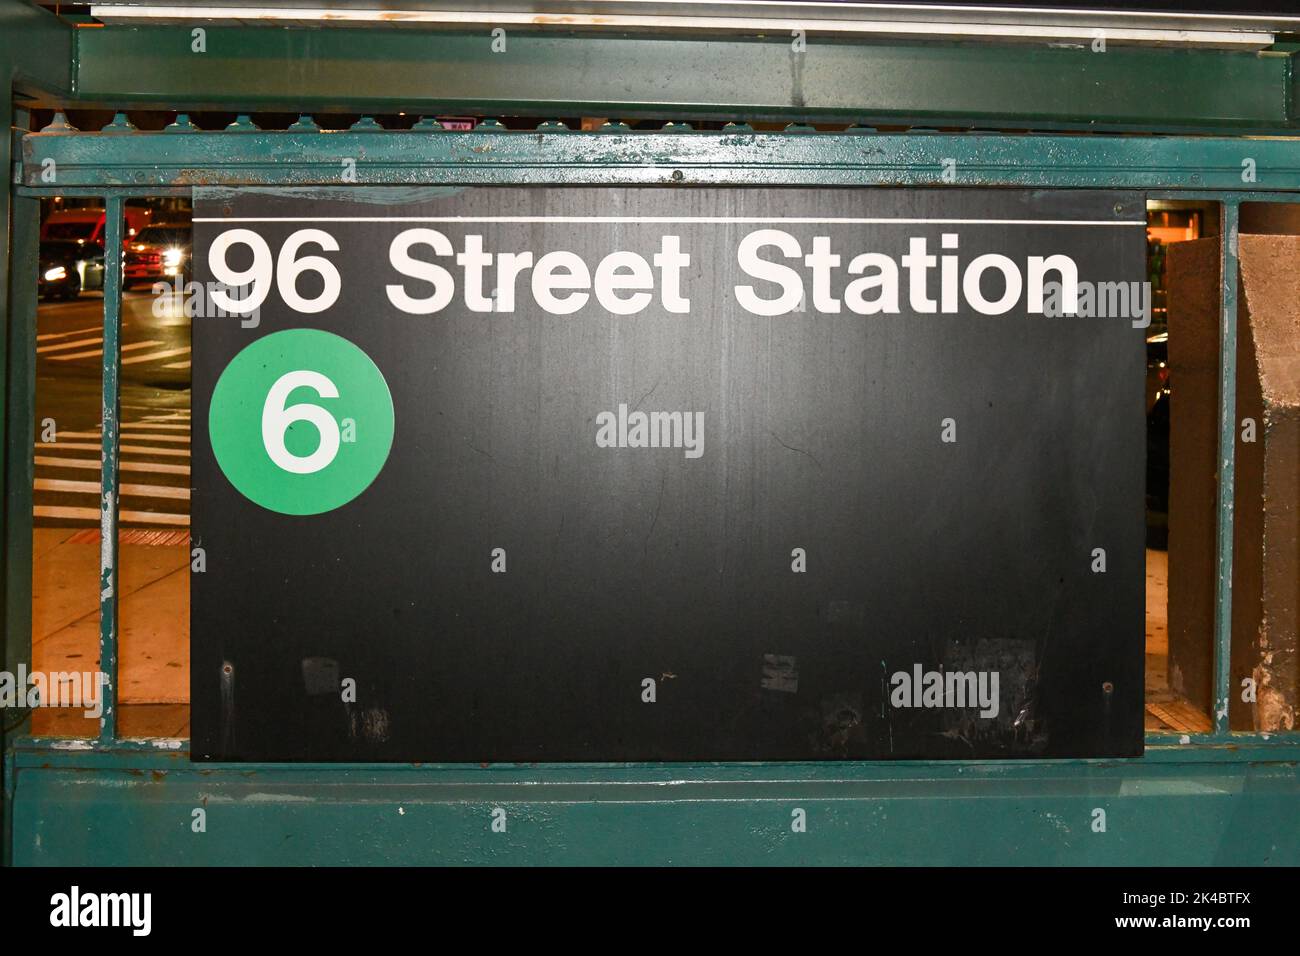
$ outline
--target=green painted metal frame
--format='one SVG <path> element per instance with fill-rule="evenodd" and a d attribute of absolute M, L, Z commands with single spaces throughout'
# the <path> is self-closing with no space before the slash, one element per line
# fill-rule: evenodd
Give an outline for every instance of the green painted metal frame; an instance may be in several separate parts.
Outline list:
<path fill-rule="evenodd" d="M 537 131 L 261 131 L 251 126 L 223 133 L 180 131 L 118 133 L 44 132 L 23 137 L 20 184 L 31 189 L 58 192 L 128 187 L 156 195 L 157 189 L 206 185 L 343 185 L 345 168 L 354 166 L 357 184 L 396 186 L 509 183 L 690 184 L 871 186 L 903 185 L 1104 188 L 1216 191 L 1240 195 L 1300 190 L 1300 139 L 1281 139 L 1045 134 L 1003 136 L 953 133 L 881 133 L 865 128 L 839 133 L 794 132 L 758 133 L 744 125 L 717 132 L 634 132 L 614 124 L 599 132 Z M 57 190 L 40 182 L 41 163 L 49 159 L 57 164 Z M 1243 181 L 1243 163 L 1254 161 L 1255 181 Z M 951 162 L 957 179 L 945 183 L 943 172 Z"/>
<path fill-rule="evenodd" d="M 1207 736 L 1149 735 L 1147 755 L 1138 760 L 919 763 L 472 766 L 190 765 L 184 741 L 116 739 L 109 720 L 98 740 L 20 739 L 8 758 L 18 792 L 14 810 L 15 862 L 175 860 L 189 862 L 813 862 L 1294 863 L 1300 861 L 1300 828 L 1293 825 L 1300 792 L 1300 736 L 1229 733 L 1225 705 Z M 1215 199 L 1224 209 L 1219 534 L 1214 700 L 1229 699 L 1237 212 L 1240 201 L 1300 201 L 1300 142 L 1244 139 L 845 133 L 638 133 L 379 131 L 329 133 L 249 130 L 227 132 L 48 132 L 23 136 L 17 195 L 95 194 L 116 205 L 127 196 L 189 190 L 194 184 L 298 188 L 341 184 L 345 158 L 354 160 L 356 184 L 386 187 L 398 201 L 425 188 L 491 183 L 649 183 L 684 189 L 696 184 L 865 186 L 1138 188 L 1157 198 Z M 248 839 L 207 839 L 189 826 L 195 808 Z M 116 355 L 105 347 L 105 423 L 115 410 Z M 101 631 L 104 661 L 115 661 L 114 604 L 106 600 Z M 815 836 L 794 838 L 788 823 L 794 806 L 808 810 Z M 116 335 L 118 289 L 106 291 L 105 341 Z M 491 833 L 490 812 L 507 808 L 509 836 Z M 49 158 L 57 165 L 59 185 L 41 184 L 39 173 Z M 1091 829 L 1098 808 L 1110 815 L 1106 834 Z M 1256 182 L 1242 182 L 1245 159 L 1255 161 Z M 948 159 L 956 160 L 956 183 L 940 178 Z M 105 469 L 105 501 L 113 500 L 114 476 Z M 116 434 L 105 427 L 105 454 Z M 106 551 L 104 574 L 116 564 Z"/>
<path fill-rule="evenodd" d="M 101 554 L 99 583 L 100 611 L 99 671 L 108 678 L 100 690 L 104 700 L 99 742 L 110 746 L 117 738 L 117 701 L 119 648 L 118 541 L 120 416 L 119 383 L 121 364 L 120 346 L 124 199 L 120 196 L 106 195 L 104 299 L 103 311 L 100 498 L 101 516 L 100 532 Z M 106 250 L 115 251 L 111 263 Z"/>
<path fill-rule="evenodd" d="M 1236 339 L 1238 302 L 1238 228 L 1240 220 L 1240 208 L 1238 202 L 1225 202 L 1222 207 L 1222 232 L 1220 268 L 1220 286 L 1221 300 L 1218 467 L 1219 471 L 1216 529 L 1218 548 L 1215 588 L 1215 651 L 1213 673 L 1214 731 L 1219 735 L 1229 733 L 1233 546 L 1235 477 L 1237 344 Z"/>
<path fill-rule="evenodd" d="M 29 864 L 89 860 L 119 863 L 345 865 L 382 864 L 881 864 L 1264 865 L 1294 863 L 1300 856 L 1300 833 L 1294 825 L 1297 785 L 1295 764 L 1253 750 L 1202 749 L 1192 758 L 1175 746 L 1157 748 L 1142 760 L 979 764 L 792 764 L 431 767 L 325 765 L 192 768 L 183 753 L 63 752 L 21 748 L 12 756 L 21 782 L 13 829 L 22 836 L 15 862 Z M 791 832 L 795 809 L 806 811 L 807 832 Z M 206 810 L 206 833 L 192 831 L 194 810 Z M 492 831 L 493 810 L 505 810 L 506 832 Z M 1106 832 L 1093 830 L 1097 810 L 1105 811 Z"/>
<path fill-rule="evenodd" d="M 656 133 L 568 133 L 546 123 L 535 133 L 353 130 L 322 135 L 307 121 L 291 131 L 259 131 L 246 120 L 229 133 L 200 133 L 180 122 L 163 132 L 44 133 L 0 138 L 0 169 L 16 159 L 11 189 L 0 190 L 0 218 L 11 222 L 12 249 L 0 258 L 0 301 L 5 307 L 5 623 L 7 665 L 30 655 L 31 511 L 35 328 L 36 197 L 49 193 L 101 196 L 114 205 L 131 196 L 187 193 L 194 184 L 300 187 L 340 184 L 344 159 L 355 162 L 356 183 L 394 187 L 394 198 L 424 187 L 501 183 L 814 185 L 1145 189 L 1154 198 L 1207 198 L 1225 204 L 1221 464 L 1214 700 L 1227 700 L 1230 631 L 1236 270 L 1233 225 L 1242 201 L 1300 201 L 1300 141 L 1204 137 L 1300 130 L 1293 49 L 1278 47 L 1260 54 L 1114 48 L 1108 53 L 1026 47 L 834 41 L 810 33 L 808 55 L 792 56 L 787 37 L 640 37 L 511 31 L 509 55 L 492 55 L 486 36 L 457 32 L 206 26 L 207 54 L 191 53 L 191 27 L 80 28 L 22 2 L 0 5 L 0 77 L 25 103 L 63 107 L 505 114 L 862 122 L 1004 129 L 1188 132 L 1196 137 L 850 133 L 756 133 L 741 124 L 720 133 L 693 133 L 678 124 Z M 1217 714 L 1211 735 L 1150 736 L 1144 758 L 1115 761 L 674 765 L 190 765 L 184 741 L 121 739 L 110 711 L 96 739 L 13 739 L 4 755 L 6 863 L 716 862 L 733 863 L 1299 863 L 1300 735 L 1234 734 Z M 101 571 L 101 654 L 109 672 L 117 661 L 115 554 L 108 550 Z M 105 347 L 105 424 L 115 421 L 117 366 Z M 103 529 L 115 527 L 116 470 L 105 468 Z M 105 342 L 117 341 L 120 290 L 106 292 Z M 38 175 L 42 158 L 56 159 L 57 185 L 43 184 Z M 808 832 L 791 833 L 792 808 L 808 810 Z M 3 125 L 27 126 L 4 93 Z M 507 808 L 508 832 L 492 832 L 490 812 Z M 207 834 L 192 829 L 195 809 L 208 811 Z M 105 456 L 113 459 L 117 430 L 104 428 Z M 944 160 L 955 161 L 957 183 L 943 182 Z M 1256 161 L 1255 182 L 1241 179 L 1245 158 Z M 1093 829 L 1097 808 L 1109 814 L 1106 833 Z"/>
<path fill-rule="evenodd" d="M 6 440 L 0 448 L 0 468 L 5 488 L 0 530 L 6 543 L 30 541 L 32 464 L 30 454 L 14 454 L 9 450 L 30 447 L 34 401 L 34 363 L 15 358 L 34 354 L 35 284 L 11 269 L 14 264 L 35 263 L 37 240 L 37 201 L 17 197 L 7 188 L 0 191 L 0 318 L 5 332 L 0 338 L 0 393 L 6 403 L 2 421 Z M 0 3 L 0 169 L 9 172 L 19 136 L 28 127 L 29 111 L 22 106 L 32 98 L 69 96 L 73 85 L 73 30 L 49 13 L 24 3 Z M 30 545 L 5 548 L 0 558 L 4 565 L 3 614 L 5 640 L 0 659 L 10 673 L 25 659 L 22 644 L 14 635 L 30 634 L 31 549 Z M 12 807 L 9 798 L 12 782 L 6 770 L 0 813 L 7 825 Z M 8 751 L 7 715 L 0 713 L 0 747 Z M 9 842 L 6 828 L 4 846 L 7 859 Z"/>

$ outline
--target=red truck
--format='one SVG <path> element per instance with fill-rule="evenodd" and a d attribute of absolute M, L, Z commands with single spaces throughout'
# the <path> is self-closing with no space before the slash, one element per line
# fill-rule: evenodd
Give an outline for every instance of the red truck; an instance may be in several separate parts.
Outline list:
<path fill-rule="evenodd" d="M 60 210 L 51 213 L 42 226 L 40 236 L 41 241 L 67 241 L 81 243 L 102 243 L 104 238 L 106 215 L 102 208 L 83 208 Z M 127 206 L 124 211 L 125 227 L 123 233 L 124 243 L 130 242 L 136 234 L 151 222 L 152 210 Z"/>

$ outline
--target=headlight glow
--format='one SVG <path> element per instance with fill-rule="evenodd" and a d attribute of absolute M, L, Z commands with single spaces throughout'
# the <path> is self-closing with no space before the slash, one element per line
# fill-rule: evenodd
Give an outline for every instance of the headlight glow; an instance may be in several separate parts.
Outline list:
<path fill-rule="evenodd" d="M 57 266 L 48 270 L 44 274 L 45 281 L 57 281 L 66 278 L 66 269 L 62 266 Z"/>
<path fill-rule="evenodd" d="M 178 266 L 182 258 L 182 251 L 179 249 L 168 249 L 163 252 L 162 259 L 164 265 L 169 266 Z"/>

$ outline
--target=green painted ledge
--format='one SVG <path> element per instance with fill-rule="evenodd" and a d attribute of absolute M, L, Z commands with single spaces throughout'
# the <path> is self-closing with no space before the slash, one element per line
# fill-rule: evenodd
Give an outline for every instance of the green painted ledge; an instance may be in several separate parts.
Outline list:
<path fill-rule="evenodd" d="M 14 783 L 12 860 L 16 865 L 727 864 L 971 865 L 1288 865 L 1300 864 L 1300 741 L 1274 739 L 1271 743 L 1153 745 L 1144 758 L 1114 761 L 673 765 L 193 765 L 178 742 L 135 742 L 130 750 L 75 749 L 69 742 L 25 741 L 10 757 Z M 807 832 L 792 832 L 793 813 L 805 812 Z M 506 832 L 493 832 L 496 809 L 505 811 Z M 196 809 L 204 811 L 206 832 L 193 832 Z M 1098 809 L 1105 811 L 1106 832 L 1093 831 Z"/>

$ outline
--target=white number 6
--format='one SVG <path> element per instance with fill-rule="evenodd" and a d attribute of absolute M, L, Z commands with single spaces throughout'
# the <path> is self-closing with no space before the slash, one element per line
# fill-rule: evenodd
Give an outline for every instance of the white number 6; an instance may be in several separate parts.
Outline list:
<path fill-rule="evenodd" d="M 269 457 L 281 469 L 296 474 L 312 474 L 325 468 L 335 459 L 340 447 L 340 433 L 337 421 L 326 409 L 318 405 L 301 403 L 285 408 L 289 395 L 299 386 L 314 389 L 323 398 L 339 398 L 339 393 L 334 383 L 322 373 L 306 370 L 296 370 L 283 375 L 271 386 L 264 404 L 262 416 L 262 439 Z M 308 456 L 293 455 L 285 446 L 285 434 L 291 425 L 298 421 L 306 421 L 314 425 L 319 434 L 319 446 Z"/>
<path fill-rule="evenodd" d="M 329 234 L 319 229 L 305 229 L 294 232 L 286 241 L 279 252 L 277 264 L 278 270 L 277 285 L 282 299 L 291 308 L 300 313 L 313 314 L 326 310 L 336 302 L 340 293 L 341 281 L 337 269 L 326 259 L 320 256 L 304 256 L 294 259 L 301 246 L 308 243 L 319 245 L 324 250 L 333 252 L 339 250 L 338 242 Z M 307 271 L 315 271 L 321 276 L 323 287 L 320 295 L 313 299 L 304 298 L 298 294 L 296 285 L 299 274 Z"/>

